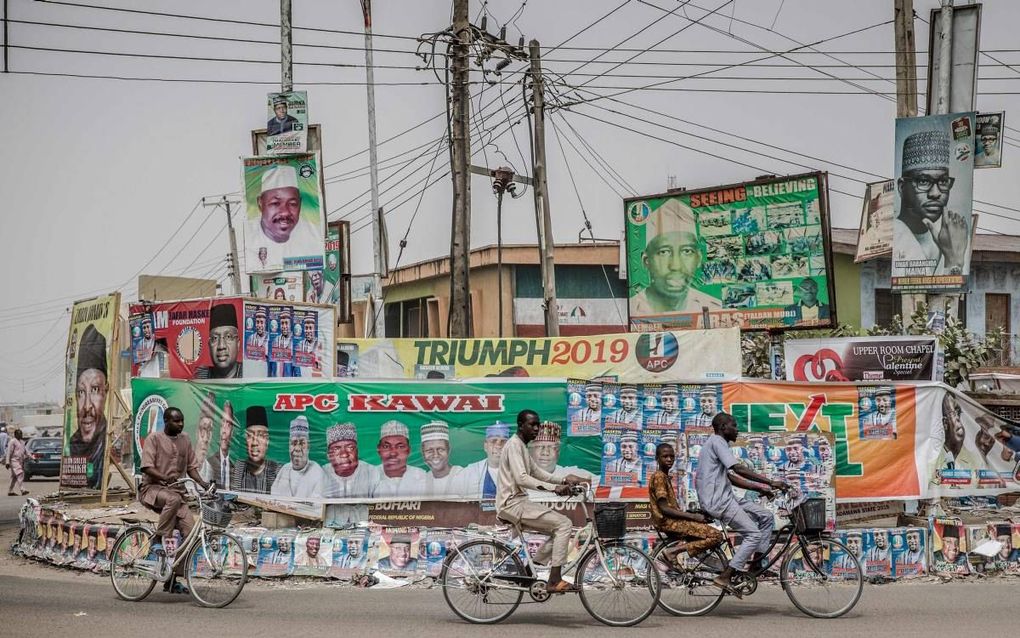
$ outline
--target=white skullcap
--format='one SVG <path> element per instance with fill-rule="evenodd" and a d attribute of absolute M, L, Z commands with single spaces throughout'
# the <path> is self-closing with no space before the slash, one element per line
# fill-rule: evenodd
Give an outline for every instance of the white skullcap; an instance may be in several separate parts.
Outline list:
<path fill-rule="evenodd" d="M 298 188 L 297 172 L 294 167 L 286 165 L 274 165 L 267 170 L 262 174 L 260 195 L 272 190 L 282 188 Z"/>
<path fill-rule="evenodd" d="M 401 436 L 405 438 L 409 438 L 409 431 L 406 425 L 396 420 L 390 420 L 383 424 L 380 430 L 380 439 L 389 436 Z"/>
<path fill-rule="evenodd" d="M 433 421 L 421 427 L 420 434 L 422 443 L 437 440 L 449 441 L 449 425 L 441 421 Z"/>
<path fill-rule="evenodd" d="M 661 234 L 673 232 L 683 232 L 695 234 L 696 230 L 696 223 L 693 211 L 678 199 L 673 198 L 668 200 L 652 213 L 649 218 L 647 235 L 649 239 Z"/>

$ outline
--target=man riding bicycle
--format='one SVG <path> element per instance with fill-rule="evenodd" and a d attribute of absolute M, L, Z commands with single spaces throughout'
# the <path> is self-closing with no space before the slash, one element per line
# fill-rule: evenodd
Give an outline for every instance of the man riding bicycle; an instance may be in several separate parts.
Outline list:
<path fill-rule="evenodd" d="M 562 567 L 567 561 L 572 525 L 567 517 L 539 504 L 532 503 L 528 497 L 526 489 L 553 491 L 558 495 L 565 496 L 570 493 L 570 486 L 582 483 L 582 478 L 572 474 L 560 478 L 540 468 L 532 459 L 527 446 L 538 434 L 540 427 L 539 415 L 534 410 L 523 410 L 517 416 L 517 432 L 504 446 L 500 460 L 496 491 L 496 512 L 499 519 L 518 525 L 523 529 L 540 532 L 552 536 L 535 554 L 534 561 L 537 565 L 549 563 L 550 567 L 547 589 L 551 594 L 577 590 L 574 586 L 562 579 Z"/>
<path fill-rule="evenodd" d="M 751 565 L 758 565 L 769 547 L 774 523 L 773 514 L 763 507 L 744 498 L 738 499 L 732 490 L 734 486 L 758 492 L 770 499 L 774 496 L 773 489 L 786 490 L 790 487 L 783 481 L 774 481 L 754 472 L 736 459 L 728 446 L 738 438 L 736 420 L 727 412 L 719 412 L 712 420 L 713 433 L 703 445 L 698 460 L 695 485 L 701 509 L 726 524 L 741 535 L 742 541 L 728 565 L 713 581 L 717 586 L 740 598 L 740 594 L 732 587 L 731 580 L 734 572 L 743 569 L 750 559 Z"/>
<path fill-rule="evenodd" d="M 157 540 L 152 549 L 161 556 L 176 527 L 184 539 L 194 527 L 194 517 L 184 499 L 183 490 L 170 486 L 185 474 L 207 491 L 211 484 L 204 481 L 199 474 L 199 461 L 187 436 L 182 434 L 184 427 L 184 415 L 178 408 L 168 407 L 164 412 L 164 430 L 151 433 L 146 439 L 143 448 L 141 468 L 144 475 L 139 492 L 139 500 L 147 507 L 160 514 L 156 530 Z M 167 589 L 177 593 L 188 593 L 182 583 L 168 582 Z M 178 576 L 182 575 L 184 563 L 177 568 Z"/>

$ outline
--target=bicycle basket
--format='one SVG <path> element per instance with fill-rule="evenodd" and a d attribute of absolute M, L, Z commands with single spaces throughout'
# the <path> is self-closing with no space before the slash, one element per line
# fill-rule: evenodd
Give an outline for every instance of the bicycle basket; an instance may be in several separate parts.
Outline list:
<path fill-rule="evenodd" d="M 213 502 L 201 502 L 201 512 L 204 523 L 213 527 L 226 528 L 230 523 L 233 512 L 229 504 L 221 499 L 217 499 Z"/>
<path fill-rule="evenodd" d="M 595 505 L 595 519 L 596 529 L 599 537 L 604 538 L 619 538 L 625 535 L 626 529 L 626 505 L 623 503 L 604 503 Z"/>
<path fill-rule="evenodd" d="M 795 508 L 792 513 L 792 518 L 796 531 L 801 534 L 817 534 L 823 532 L 826 527 L 826 503 L 824 498 L 811 498 L 806 500 L 800 505 Z"/>

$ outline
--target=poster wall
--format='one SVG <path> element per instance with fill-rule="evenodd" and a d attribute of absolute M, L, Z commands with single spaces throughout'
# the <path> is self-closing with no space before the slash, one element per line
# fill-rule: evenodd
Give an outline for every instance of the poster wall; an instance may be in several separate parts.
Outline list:
<path fill-rule="evenodd" d="M 553 377 L 578 376 L 586 378 L 609 377 L 634 383 L 651 382 L 661 379 L 714 380 L 739 378 L 742 369 L 739 328 L 728 328 L 696 332 L 629 333 L 563 338 L 473 339 L 344 339 L 337 344 L 338 377 L 379 378 L 466 378 L 490 376 L 509 377 Z"/>
<path fill-rule="evenodd" d="M 970 272 L 971 244 L 976 224 L 972 215 L 975 121 L 975 112 L 896 119 L 895 167 L 896 174 L 895 211 L 891 281 L 893 290 L 926 292 L 937 291 L 957 292 L 964 289 Z"/>
<path fill-rule="evenodd" d="M 61 489 L 101 489 L 105 472 L 108 440 L 108 416 L 111 412 L 110 378 L 113 370 L 120 298 L 119 292 L 113 294 L 75 302 L 72 308 L 66 355 L 65 378 L 65 405 L 60 477 L 59 484 Z"/>
<path fill-rule="evenodd" d="M 285 155 L 308 152 L 308 119 L 307 92 L 303 91 L 281 93 L 268 93 L 267 155 Z"/>
<path fill-rule="evenodd" d="M 858 263 L 872 259 L 891 255 L 893 242 L 893 227 L 896 183 L 893 179 L 867 184 L 864 200 L 854 263 Z"/>
<path fill-rule="evenodd" d="M 624 200 L 630 325 L 633 331 L 704 328 L 703 309 L 708 308 L 709 326 L 757 329 L 831 326 L 835 319 L 834 285 L 831 276 L 826 174 L 812 173 L 707 189 Z"/>
<path fill-rule="evenodd" d="M 784 344 L 785 365 L 788 378 L 793 381 L 822 382 L 829 381 L 940 381 L 943 375 L 943 354 L 935 336 L 876 336 L 866 337 L 811 339 L 787 339 Z"/>
<path fill-rule="evenodd" d="M 242 174 L 246 211 L 243 229 L 245 252 L 245 272 L 256 273 L 322 269 L 324 260 L 325 216 L 320 175 L 320 162 L 318 154 L 302 154 L 283 157 L 255 157 L 242 159 Z"/>

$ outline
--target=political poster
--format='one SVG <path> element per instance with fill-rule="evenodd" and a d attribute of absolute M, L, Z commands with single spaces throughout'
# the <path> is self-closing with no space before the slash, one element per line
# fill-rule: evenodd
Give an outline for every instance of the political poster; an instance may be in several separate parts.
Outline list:
<path fill-rule="evenodd" d="M 246 213 L 242 227 L 244 240 L 245 268 L 246 273 L 272 273 L 286 271 L 321 270 L 324 264 L 325 214 L 320 176 L 321 164 L 318 154 L 302 154 L 283 157 L 255 157 L 242 159 L 242 179 Z"/>
<path fill-rule="evenodd" d="M 893 574 L 896 579 L 920 576 L 928 572 L 928 536 L 926 528 L 916 527 L 909 527 L 889 529 L 893 551 Z"/>
<path fill-rule="evenodd" d="M 854 263 L 860 263 L 868 260 L 891 255 L 893 242 L 893 226 L 895 202 L 895 180 L 885 180 L 880 182 L 867 184 L 865 194 Z"/>
<path fill-rule="evenodd" d="M 349 248 L 349 223 L 345 221 L 328 222 L 326 232 L 324 269 L 320 270 L 310 270 L 304 272 L 304 300 L 309 303 L 336 305 L 340 322 L 349 322 L 350 309 Z"/>
<path fill-rule="evenodd" d="M 940 291 L 957 292 L 964 290 L 970 272 L 971 244 L 976 225 L 972 216 L 975 122 L 975 112 L 896 119 L 895 158 L 896 183 L 891 282 L 893 290 L 924 292 Z"/>
<path fill-rule="evenodd" d="M 268 93 L 268 112 L 266 150 L 266 155 L 288 155 L 308 152 L 308 123 L 307 92 L 303 91 L 280 93 Z"/>
<path fill-rule="evenodd" d="M 567 416 L 569 423 L 569 431 L 572 436 L 597 436 L 601 434 L 602 428 L 602 383 L 571 379 L 568 383 L 568 401 Z"/>
<path fill-rule="evenodd" d="M 250 275 L 250 289 L 254 296 L 276 302 L 295 302 L 308 301 L 305 299 L 304 282 L 306 273 L 302 270 L 276 273 L 263 273 Z"/>
<path fill-rule="evenodd" d="M 72 307 L 65 361 L 64 425 L 63 429 L 59 485 L 61 490 L 103 490 L 107 459 L 108 431 L 108 417 L 111 413 L 113 399 L 110 386 L 115 359 L 118 355 L 116 349 L 120 294 L 112 294 L 75 302 Z"/>
<path fill-rule="evenodd" d="M 133 364 L 144 364 L 152 360 L 155 355 L 155 343 L 153 318 L 151 313 L 129 316 L 129 325 L 131 332 L 131 355 Z"/>
<path fill-rule="evenodd" d="M 815 382 L 838 381 L 940 381 L 944 354 L 935 336 L 866 336 L 860 337 L 814 339 L 786 339 L 784 345 L 786 376 L 792 381 Z"/>
<path fill-rule="evenodd" d="M 936 574 L 953 575 L 970 574 L 970 564 L 967 557 L 968 547 L 966 529 L 962 522 L 958 519 L 936 517 L 932 521 L 932 552 L 931 572 Z"/>
<path fill-rule="evenodd" d="M 626 333 L 578 337 L 483 339 L 341 339 L 337 347 L 348 354 L 347 375 L 363 379 L 384 378 L 429 378 L 429 372 L 438 373 L 444 378 L 507 377 L 575 377 L 589 379 L 604 378 L 633 383 L 687 380 L 691 381 L 708 380 L 716 381 L 740 378 L 742 369 L 739 328 L 729 328 L 696 332 Z"/>
<path fill-rule="evenodd" d="M 765 329 L 832 326 L 835 321 L 834 285 L 832 275 L 826 173 L 811 173 L 698 190 L 628 199 L 624 200 L 630 325 L 632 332 L 736 326 L 745 329 Z"/>
<path fill-rule="evenodd" d="M 979 113 L 976 117 L 976 129 L 977 127 L 974 167 L 975 169 L 992 168 L 1000 168 L 1002 164 L 1002 155 L 1005 112 L 996 113 Z"/>

